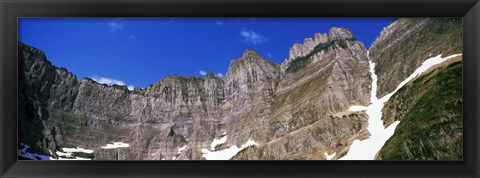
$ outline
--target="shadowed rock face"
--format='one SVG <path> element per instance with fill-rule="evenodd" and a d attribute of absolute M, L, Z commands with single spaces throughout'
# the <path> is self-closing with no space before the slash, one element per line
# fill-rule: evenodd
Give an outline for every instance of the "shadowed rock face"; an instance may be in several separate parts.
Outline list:
<path fill-rule="evenodd" d="M 35 152 L 50 155 L 49 149 L 56 158 L 55 151 L 65 147 L 80 147 L 94 150 L 93 159 L 154 159 L 203 159 L 201 149 L 205 148 L 210 149 L 210 145 L 214 138 L 220 138 L 225 131 L 228 139 L 224 144 L 217 146 L 217 149 L 224 149 L 234 145 L 239 146 L 249 139 L 255 140 L 260 146 L 248 148 L 232 159 L 324 159 L 323 155 L 325 151 L 341 151 L 349 145 L 352 139 L 364 132 L 366 125 L 366 115 L 360 112 L 356 113 L 345 112 L 351 104 L 364 105 L 369 103 L 370 80 L 366 50 L 360 42 L 356 41 L 348 29 L 332 28 L 329 34 L 315 34 L 315 40 L 306 40 L 307 49 L 300 52 L 292 47 L 291 58 L 280 65 L 266 60 L 250 49 L 245 50 L 239 58 L 231 61 L 226 77 L 217 77 L 211 73 L 203 77 L 186 77 L 171 75 L 143 89 L 137 88 L 130 92 L 125 86 L 107 86 L 87 78 L 77 81 L 76 76 L 63 69 L 56 68 L 47 60 L 44 53 L 35 48 L 19 43 L 19 66 L 20 136 L 20 142 L 30 145 Z M 119 141 L 130 144 L 128 148 L 102 149 L 106 144 Z M 179 155 L 178 149 L 187 146 Z"/>

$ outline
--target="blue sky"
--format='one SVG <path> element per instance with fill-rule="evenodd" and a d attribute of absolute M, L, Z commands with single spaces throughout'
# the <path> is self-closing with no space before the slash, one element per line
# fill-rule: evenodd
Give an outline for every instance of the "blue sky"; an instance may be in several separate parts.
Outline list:
<path fill-rule="evenodd" d="M 239 57 L 246 48 L 254 49 L 260 55 L 268 60 L 280 63 L 288 57 L 289 49 L 294 43 L 303 43 L 304 38 L 313 36 L 315 32 L 327 33 L 331 27 L 343 27 L 351 30 L 355 38 L 361 41 L 368 48 L 378 34 L 394 18 L 20 18 L 19 23 L 19 41 L 35 47 L 45 52 L 48 58 L 56 67 L 63 67 L 75 74 L 79 79 L 89 77 L 107 84 L 115 83 L 128 85 L 142 88 L 154 83 L 168 75 L 173 74 L 184 76 L 202 76 L 206 72 L 211 71 L 219 75 L 225 75 L 230 61 Z"/>

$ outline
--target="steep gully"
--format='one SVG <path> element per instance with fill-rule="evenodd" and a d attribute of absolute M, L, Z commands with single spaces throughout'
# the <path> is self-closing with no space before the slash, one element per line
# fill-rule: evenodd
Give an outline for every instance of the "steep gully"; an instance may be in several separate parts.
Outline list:
<path fill-rule="evenodd" d="M 348 109 L 353 112 L 364 111 L 369 116 L 367 129 L 370 134 L 369 138 L 362 140 L 354 140 L 347 154 L 338 160 L 374 160 L 376 155 L 380 150 L 388 139 L 394 134 L 395 129 L 400 122 L 401 121 L 396 121 L 386 128 L 383 126 L 382 115 L 382 110 L 385 104 L 399 89 L 432 67 L 443 62 L 448 61 L 446 60 L 462 55 L 460 54 L 455 54 L 442 58 L 441 54 L 428 59 L 407 78 L 399 84 L 394 91 L 379 99 L 376 95 L 378 86 L 377 85 L 378 78 L 375 72 L 375 63 L 369 60 L 369 65 L 372 78 L 371 98 L 370 96 L 371 104 L 368 106 L 352 106 Z M 206 149 L 202 149 L 203 155 L 207 160 L 228 160 L 240 151 L 250 146 L 257 145 L 253 140 L 249 140 L 246 144 L 239 148 L 235 146 L 224 150 L 211 152 Z M 325 153 L 326 160 L 331 160 L 336 154 L 336 152 L 331 154 Z M 367 50 L 367 57 L 369 55 Z"/>
<path fill-rule="evenodd" d="M 377 83 L 378 79 L 375 73 L 375 63 L 369 60 L 370 72 L 372 77 L 371 100 L 371 104 L 368 106 L 351 106 L 348 111 L 365 111 L 368 116 L 369 116 L 367 128 L 370 134 L 369 138 L 362 140 L 357 139 L 353 141 L 347 154 L 338 160 L 374 160 L 376 155 L 380 150 L 388 139 L 394 134 L 395 129 L 400 122 L 401 121 L 396 121 L 386 128 L 383 126 L 382 115 L 382 110 L 386 102 L 402 87 L 435 65 L 439 64 L 453 58 L 462 55 L 460 54 L 455 54 L 442 58 L 441 54 L 428 59 L 407 78 L 398 85 L 396 89 L 392 92 L 379 99 L 376 95 L 377 91 Z M 333 158 L 336 153 L 329 154 L 325 153 L 326 158 L 329 160 Z M 367 57 L 369 56 L 367 50 Z"/>

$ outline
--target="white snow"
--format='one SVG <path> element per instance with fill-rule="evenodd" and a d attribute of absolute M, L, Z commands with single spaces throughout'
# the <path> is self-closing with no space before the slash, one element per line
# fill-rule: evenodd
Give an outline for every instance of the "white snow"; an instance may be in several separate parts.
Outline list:
<path fill-rule="evenodd" d="M 439 55 L 428 59 L 408 77 L 398 85 L 398 87 L 392 92 L 386 95 L 379 100 L 376 95 L 378 79 L 374 71 L 375 64 L 370 61 L 370 71 L 372 78 L 371 103 L 368 107 L 360 106 L 353 106 L 348 109 L 351 111 L 357 111 L 366 110 L 367 115 L 369 116 L 367 128 L 371 135 L 370 137 L 364 140 L 354 140 L 347 154 L 338 160 L 373 160 L 378 151 L 382 148 L 385 143 L 394 133 L 396 127 L 399 123 L 399 121 L 394 122 L 388 127 L 384 129 L 382 118 L 382 108 L 384 107 L 384 103 L 390 99 L 399 89 L 428 69 L 449 59 L 455 57 L 462 55 L 460 54 L 456 54 L 443 58 Z"/>
<path fill-rule="evenodd" d="M 214 140 L 211 144 L 211 150 L 215 150 L 215 147 L 218 145 L 220 145 L 226 142 L 227 136 L 225 135 L 223 135 L 219 140 L 215 139 Z"/>
<path fill-rule="evenodd" d="M 81 152 L 89 154 L 91 154 L 94 152 L 93 150 L 76 147 L 77 148 L 62 148 L 62 151 L 64 152 L 58 151 L 56 151 L 56 153 L 59 157 L 58 160 L 91 160 L 90 158 L 76 157 L 74 157 L 72 153 L 77 152 Z M 67 158 L 62 158 L 65 157 Z"/>
<path fill-rule="evenodd" d="M 334 152 L 334 153 L 330 155 L 326 152 L 325 151 L 324 155 L 327 160 L 331 160 L 336 154 L 336 152 Z"/>
<path fill-rule="evenodd" d="M 183 152 L 186 148 L 188 146 L 184 146 L 180 148 L 179 149 L 177 154 L 179 154 Z"/>
<path fill-rule="evenodd" d="M 67 157 L 72 157 L 72 153 L 65 153 L 60 151 L 56 151 L 56 153 L 58 156 Z"/>
<path fill-rule="evenodd" d="M 253 141 L 254 140 L 249 139 L 246 143 L 241 146 L 240 148 L 235 145 L 223 150 L 217 151 L 210 151 L 207 149 L 202 149 L 202 156 L 206 158 L 208 160 L 229 160 L 239 152 L 247 148 L 258 144 Z"/>
<path fill-rule="evenodd" d="M 363 106 L 351 106 L 349 109 L 349 111 L 354 111 L 354 112 L 367 110 L 367 107 Z"/>
<path fill-rule="evenodd" d="M 100 147 L 103 149 L 111 149 L 122 148 L 129 147 L 129 144 L 121 142 L 111 142 L 114 144 L 107 144 L 107 146 Z"/>
<path fill-rule="evenodd" d="M 17 150 L 18 156 L 33 160 L 90 160 L 92 159 L 79 157 L 71 158 L 64 158 L 60 157 L 57 159 L 54 158 L 49 156 L 36 154 L 31 153 L 27 152 L 27 149 L 31 147 L 27 145 L 22 143 L 20 144 L 24 146 L 24 148 L 22 149 Z M 58 156 L 67 155 L 69 155 L 66 157 L 71 157 L 71 153 L 65 153 L 57 151 L 58 152 L 56 152 Z M 51 152 L 50 149 L 49 151 Z M 60 155 L 61 154 L 63 155 Z"/>
<path fill-rule="evenodd" d="M 58 160 L 92 160 L 89 158 L 78 157 L 72 158 L 62 158 L 60 156 Z"/>
<path fill-rule="evenodd" d="M 81 152 L 90 154 L 93 153 L 93 150 L 86 149 L 77 147 L 75 148 L 62 148 L 62 151 L 66 153 Z"/>

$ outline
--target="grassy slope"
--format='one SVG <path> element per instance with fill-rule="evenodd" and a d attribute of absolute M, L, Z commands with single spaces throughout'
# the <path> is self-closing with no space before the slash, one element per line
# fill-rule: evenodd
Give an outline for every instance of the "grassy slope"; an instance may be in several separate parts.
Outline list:
<path fill-rule="evenodd" d="M 390 109 L 397 109 L 393 117 L 401 121 L 397 127 L 394 135 L 389 139 L 381 150 L 378 155 L 378 159 L 387 160 L 461 160 L 463 156 L 462 148 L 463 150 L 462 127 L 463 123 L 462 114 L 462 62 L 457 62 L 441 67 L 421 76 L 413 82 L 407 85 L 401 89 L 394 95 L 386 106 Z"/>

